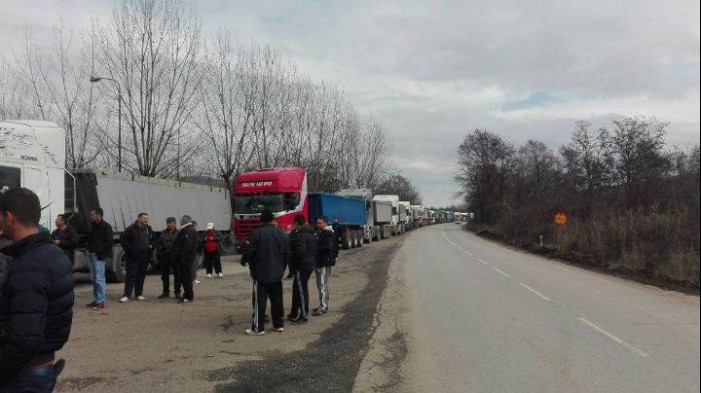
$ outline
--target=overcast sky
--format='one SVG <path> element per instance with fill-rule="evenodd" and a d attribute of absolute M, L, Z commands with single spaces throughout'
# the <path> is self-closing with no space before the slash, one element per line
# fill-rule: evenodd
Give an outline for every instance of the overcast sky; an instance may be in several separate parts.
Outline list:
<path fill-rule="evenodd" d="M 391 167 L 414 181 L 427 205 L 453 204 L 453 194 L 459 189 L 452 178 L 457 157 L 456 150 L 467 132 L 479 127 L 494 132 L 517 145 L 529 139 L 541 140 L 554 149 L 568 142 L 576 120 L 585 119 L 604 126 L 617 116 L 646 116 L 670 123 L 668 144 L 684 146 L 699 143 L 700 91 L 700 29 L 698 0 L 637 1 L 378 1 L 328 2 L 314 1 L 258 1 L 202 0 L 195 3 L 205 31 L 212 36 L 221 28 L 234 32 L 242 42 L 272 43 L 314 79 L 330 81 L 345 91 L 363 115 L 380 120 L 392 142 Z M 112 2 L 93 0 L 0 0 L 0 48 L 4 53 L 21 36 L 23 23 L 31 24 L 40 33 L 61 21 L 79 29 L 88 26 L 91 17 L 108 18 Z"/>

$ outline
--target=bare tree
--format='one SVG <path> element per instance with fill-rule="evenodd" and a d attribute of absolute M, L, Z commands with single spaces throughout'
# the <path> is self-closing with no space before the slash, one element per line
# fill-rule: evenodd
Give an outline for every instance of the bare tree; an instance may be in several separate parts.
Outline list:
<path fill-rule="evenodd" d="M 102 30 L 100 63 L 105 73 L 119 84 L 124 109 L 123 120 L 128 129 L 127 142 L 122 147 L 133 158 L 125 163 L 135 171 L 146 176 L 162 176 L 167 172 L 172 172 L 172 166 L 185 159 L 172 147 L 177 140 L 189 140 L 196 131 L 190 119 L 196 107 L 195 99 L 202 75 L 197 70 L 201 55 L 200 24 L 193 11 L 180 0 L 124 0 L 113 9 L 111 22 Z M 187 147 L 180 148 L 181 154 L 193 151 Z M 117 98 L 117 89 L 112 85 L 113 98 Z"/>

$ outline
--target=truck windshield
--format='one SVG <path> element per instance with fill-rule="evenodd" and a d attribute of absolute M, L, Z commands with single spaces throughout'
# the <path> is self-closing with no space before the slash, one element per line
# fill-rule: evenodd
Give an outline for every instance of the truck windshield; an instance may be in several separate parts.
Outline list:
<path fill-rule="evenodd" d="M 5 190 L 20 187 L 21 172 L 20 168 L 4 166 L 0 165 L 0 192 L 7 191 Z"/>
<path fill-rule="evenodd" d="M 254 214 L 261 213 L 265 208 L 273 212 L 279 212 L 284 210 L 283 205 L 283 194 L 266 194 L 264 195 L 237 195 L 235 198 L 235 214 Z"/>

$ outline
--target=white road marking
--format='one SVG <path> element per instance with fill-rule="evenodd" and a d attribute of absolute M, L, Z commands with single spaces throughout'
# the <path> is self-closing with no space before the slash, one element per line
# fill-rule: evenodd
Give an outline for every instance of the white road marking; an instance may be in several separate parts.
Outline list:
<path fill-rule="evenodd" d="M 520 285 L 531 292 L 547 301 L 552 301 L 551 299 L 532 288 L 527 285 L 523 283 L 519 283 L 519 285 Z"/>
<path fill-rule="evenodd" d="M 478 258 L 478 261 L 485 265 L 486 265 L 490 264 L 486 261 L 480 258 Z"/>
<path fill-rule="evenodd" d="M 465 253 L 470 256 L 474 256 L 473 255 L 469 250 L 464 250 Z"/>
<path fill-rule="evenodd" d="M 645 357 L 649 356 L 649 355 L 632 345 L 621 339 L 616 336 L 584 318 L 579 318 L 577 319 L 586 324 L 592 328 L 610 339 L 615 342 L 623 346 L 633 352 L 641 356 Z"/>
<path fill-rule="evenodd" d="M 495 267 L 493 269 L 499 273 L 505 276 L 506 277 L 512 277 L 509 274 Z"/>

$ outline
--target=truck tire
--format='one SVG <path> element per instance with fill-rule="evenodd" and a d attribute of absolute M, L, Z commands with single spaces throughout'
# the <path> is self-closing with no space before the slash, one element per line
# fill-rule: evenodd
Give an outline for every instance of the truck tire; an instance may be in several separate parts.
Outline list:
<path fill-rule="evenodd" d="M 351 243 L 349 231 L 347 231 L 347 230 L 343 232 L 341 240 L 341 245 L 342 249 L 346 250 L 350 248 L 351 247 Z"/>
<path fill-rule="evenodd" d="M 358 241 L 357 243 L 357 247 L 361 248 L 362 247 L 365 240 L 363 231 L 361 230 L 357 230 L 357 237 Z"/>
<path fill-rule="evenodd" d="M 126 257 L 121 246 L 113 246 L 113 257 L 106 262 L 105 271 L 107 282 L 112 283 L 122 283 L 125 281 L 126 273 Z"/>

